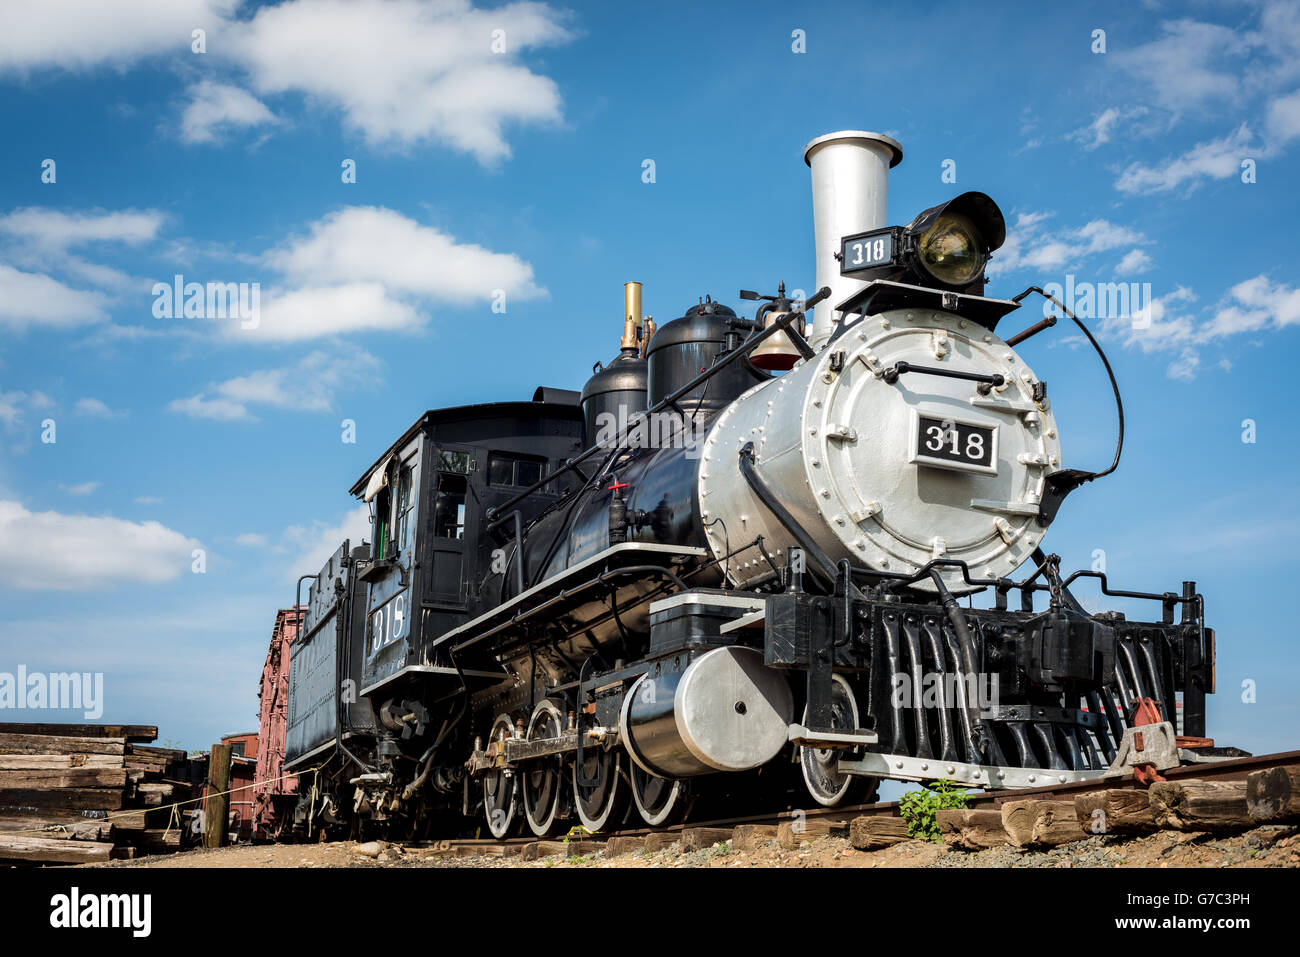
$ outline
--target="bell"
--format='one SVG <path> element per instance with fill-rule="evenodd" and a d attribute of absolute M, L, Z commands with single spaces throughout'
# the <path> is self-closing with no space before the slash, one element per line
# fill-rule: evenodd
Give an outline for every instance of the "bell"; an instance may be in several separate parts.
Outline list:
<path fill-rule="evenodd" d="M 755 367 L 768 371 L 787 371 L 793 367 L 801 357 L 801 353 L 796 349 L 785 331 L 781 331 L 762 342 L 750 355 L 750 360 Z M 768 328 L 787 314 L 771 310 L 766 313 L 763 327 Z M 803 329 L 803 317 L 798 317 L 791 326 L 802 335 Z"/>

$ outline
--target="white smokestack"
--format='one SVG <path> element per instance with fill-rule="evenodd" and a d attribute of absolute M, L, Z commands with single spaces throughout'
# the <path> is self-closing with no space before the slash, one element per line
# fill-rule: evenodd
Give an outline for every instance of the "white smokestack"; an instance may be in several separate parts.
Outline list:
<path fill-rule="evenodd" d="M 897 141 L 880 133 L 861 131 L 838 131 L 815 138 L 805 147 L 804 160 L 811 168 L 816 259 L 816 287 L 831 286 L 832 296 L 815 306 L 810 344 L 819 350 L 834 330 L 834 307 L 866 284 L 862 281 L 842 277 L 835 254 L 839 252 L 841 237 L 888 225 L 888 170 L 902 160 L 902 147 Z"/>

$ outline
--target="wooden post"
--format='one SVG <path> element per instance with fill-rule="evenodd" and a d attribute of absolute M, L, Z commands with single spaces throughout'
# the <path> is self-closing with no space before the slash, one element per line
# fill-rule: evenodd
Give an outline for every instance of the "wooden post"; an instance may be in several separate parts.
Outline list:
<path fill-rule="evenodd" d="M 209 790 L 204 805 L 204 848 L 218 848 L 225 844 L 228 827 L 229 791 L 231 760 L 231 746 L 224 744 L 213 744 L 209 759 Z"/>

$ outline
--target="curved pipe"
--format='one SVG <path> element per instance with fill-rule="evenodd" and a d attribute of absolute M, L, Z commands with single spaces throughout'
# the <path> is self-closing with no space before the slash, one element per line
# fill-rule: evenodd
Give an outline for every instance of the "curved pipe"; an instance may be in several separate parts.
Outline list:
<path fill-rule="evenodd" d="M 739 467 L 742 475 L 754 493 L 785 529 L 799 544 L 817 567 L 812 570 L 826 587 L 833 587 L 835 579 L 835 565 L 784 506 L 776 498 L 758 474 L 754 466 L 754 448 L 752 443 L 746 443 L 739 452 Z"/>
<path fill-rule="evenodd" d="M 1117 443 L 1113 460 L 1110 466 L 1102 471 L 1090 473 L 1079 483 L 1088 482 L 1109 475 L 1117 469 L 1121 458 L 1125 435 L 1125 418 L 1120 390 L 1113 370 L 1104 351 L 1089 329 L 1059 300 L 1038 286 L 1032 286 L 1011 300 L 1020 303 L 1030 292 L 1036 292 L 1062 310 L 1063 314 L 1070 318 L 1084 334 L 1100 358 L 1111 383 L 1117 409 L 1118 425 Z"/>
<path fill-rule="evenodd" d="M 965 681 L 976 676 L 974 642 L 963 614 L 954 597 L 947 587 L 937 569 L 932 569 L 931 574 L 947 616 L 957 636 L 963 680 L 956 681 L 956 689 L 961 709 L 959 713 L 967 739 L 978 754 L 986 754 L 988 750 L 987 732 L 969 698 L 969 687 Z"/>

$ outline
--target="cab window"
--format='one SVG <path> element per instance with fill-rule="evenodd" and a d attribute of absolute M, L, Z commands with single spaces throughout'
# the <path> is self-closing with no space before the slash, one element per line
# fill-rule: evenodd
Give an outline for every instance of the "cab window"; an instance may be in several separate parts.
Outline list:
<path fill-rule="evenodd" d="M 460 540 L 464 539 L 467 480 L 463 475 L 440 473 L 435 497 L 433 527 L 433 533 L 436 537 Z"/>
<path fill-rule="evenodd" d="M 412 492 L 414 485 L 414 467 L 406 466 L 400 469 L 398 481 L 396 508 L 396 525 L 393 539 L 397 551 L 405 551 L 410 545 L 411 527 L 414 510 L 414 500 Z"/>
<path fill-rule="evenodd" d="M 503 455 L 490 455 L 488 465 L 488 484 L 492 486 L 503 486 L 527 488 L 537 483 L 542 477 L 542 461 L 534 459 L 527 459 Z"/>

